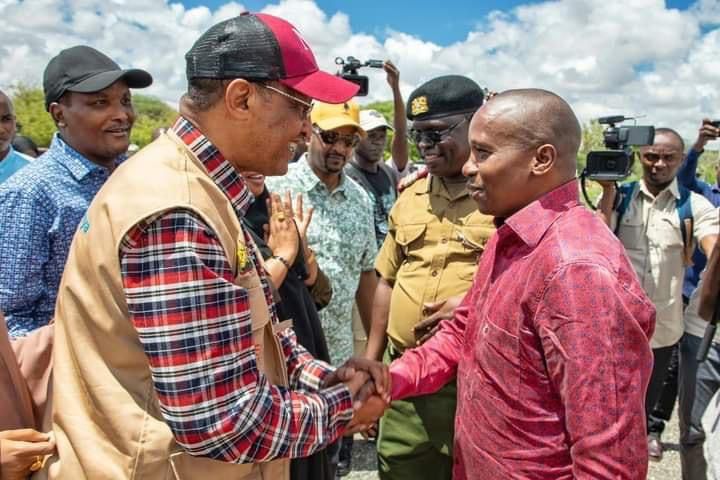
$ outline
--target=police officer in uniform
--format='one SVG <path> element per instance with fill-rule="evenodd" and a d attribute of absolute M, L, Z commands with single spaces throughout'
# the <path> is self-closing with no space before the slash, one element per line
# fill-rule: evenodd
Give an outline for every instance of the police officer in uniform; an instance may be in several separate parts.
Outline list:
<path fill-rule="evenodd" d="M 401 182 L 402 193 L 390 213 L 388 233 L 374 265 L 380 277 L 374 301 L 373 322 L 366 357 L 389 362 L 399 357 L 405 349 L 414 347 L 430 333 L 433 326 L 422 321 L 428 313 L 452 306 L 452 300 L 462 296 L 470 288 L 478 258 L 495 228 L 491 217 L 479 213 L 474 202 L 469 196 L 461 169 L 469 156 L 468 129 L 471 116 L 483 103 L 483 91 L 472 79 L 451 74 L 428 81 L 413 92 L 408 99 L 408 119 L 412 121 L 410 136 L 417 146 L 428 169 Z M 394 402 L 381 420 L 377 445 L 381 479 L 451 479 L 453 428 L 456 399 L 456 387 L 454 381 L 435 394 Z M 418 330 L 418 325 L 428 326 Z"/>

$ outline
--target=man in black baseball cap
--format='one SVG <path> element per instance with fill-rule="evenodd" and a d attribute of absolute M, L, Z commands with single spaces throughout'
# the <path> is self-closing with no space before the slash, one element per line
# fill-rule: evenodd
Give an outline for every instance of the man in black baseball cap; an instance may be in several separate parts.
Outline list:
<path fill-rule="evenodd" d="M 341 103 L 356 94 L 357 86 L 319 70 L 309 47 L 292 24 L 269 14 L 244 14 L 219 23 L 203 34 L 186 55 L 188 90 L 180 102 L 180 118 L 156 140 L 129 158 L 97 194 L 75 238 L 65 270 L 56 316 L 54 422 L 62 478 L 167 478 L 170 471 L 177 478 L 230 478 L 288 480 L 291 458 L 311 456 L 345 432 L 353 415 L 353 399 L 372 375 L 379 394 L 388 394 L 387 371 L 381 364 L 360 359 L 337 371 L 298 346 L 292 329 L 278 324 L 273 292 L 260 255 L 242 223 L 253 197 L 239 172 L 252 171 L 269 175 L 284 174 L 297 142 L 310 136 L 312 98 Z M 278 199 L 272 217 L 272 238 L 298 237 L 293 210 Z M 281 252 L 269 261 L 282 268 L 288 264 Z"/>
<path fill-rule="evenodd" d="M 23 335 L 48 323 L 54 313 L 56 296 L 72 238 L 91 200 L 124 156 L 128 148 L 131 129 L 135 119 L 129 87 L 146 87 L 152 83 L 151 75 L 141 70 L 123 70 L 110 58 L 88 46 L 77 46 L 62 51 L 48 62 L 44 75 L 46 106 L 58 129 L 47 152 L 2 184 L 0 191 L 0 243 L 6 251 L 0 266 L 0 310 L 4 311 L 11 335 Z"/>
<path fill-rule="evenodd" d="M 75 46 L 62 51 L 49 62 L 44 73 L 43 85 L 45 96 L 46 111 L 52 103 L 59 101 L 66 92 L 93 93 L 103 90 L 122 79 L 128 88 L 144 88 L 150 86 L 152 82 L 152 77 L 148 72 L 138 69 L 130 69 L 124 70 L 114 61 L 102 53 L 88 46 Z"/>

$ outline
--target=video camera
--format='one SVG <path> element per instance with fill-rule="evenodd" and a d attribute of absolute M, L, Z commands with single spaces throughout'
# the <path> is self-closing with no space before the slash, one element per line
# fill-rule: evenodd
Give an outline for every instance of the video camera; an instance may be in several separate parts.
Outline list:
<path fill-rule="evenodd" d="M 350 81 L 359 85 L 360 89 L 356 95 L 359 96 L 365 96 L 368 94 L 369 84 L 368 76 L 358 75 L 358 69 L 363 67 L 378 68 L 383 68 L 384 64 L 383 60 L 376 60 L 372 59 L 362 62 L 353 56 L 349 56 L 345 59 L 338 57 L 335 58 L 335 63 L 342 66 L 341 70 L 336 74 L 346 80 Z"/>
<path fill-rule="evenodd" d="M 598 119 L 598 123 L 609 126 L 603 131 L 604 144 L 607 150 L 588 152 L 586 166 L 583 176 L 595 181 L 617 181 L 626 178 L 630 173 L 633 157 L 631 146 L 653 145 L 655 131 L 653 126 L 615 126 L 617 124 L 634 118 L 621 115 L 615 116 L 602 117 Z"/>

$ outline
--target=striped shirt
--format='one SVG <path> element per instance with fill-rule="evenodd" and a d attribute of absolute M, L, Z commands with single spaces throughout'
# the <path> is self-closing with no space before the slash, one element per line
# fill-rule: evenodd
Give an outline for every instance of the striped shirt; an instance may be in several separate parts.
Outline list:
<path fill-rule="evenodd" d="M 177 442 L 191 454 L 235 463 L 253 463 L 275 459 L 307 456 L 330 443 L 342 432 L 352 416 L 352 400 L 349 390 L 342 384 L 326 389 L 319 388 L 333 369 L 326 363 L 316 360 L 298 344 L 291 329 L 277 333 L 286 361 L 290 387 L 273 385 L 258 371 L 247 291 L 235 284 L 231 265 L 216 234 L 200 216 L 186 209 L 178 208 L 148 218 L 133 227 L 123 239 L 120 252 L 122 276 L 129 312 L 147 356 L 161 411 Z M 253 199 L 243 180 L 217 149 L 190 123 L 181 117 L 172 128 L 204 165 L 209 175 L 227 196 L 241 220 Z M 260 277 L 272 322 L 278 322 L 270 285 L 255 250 L 250 248 L 249 258 Z M 252 242 L 244 231 L 246 243 Z"/>

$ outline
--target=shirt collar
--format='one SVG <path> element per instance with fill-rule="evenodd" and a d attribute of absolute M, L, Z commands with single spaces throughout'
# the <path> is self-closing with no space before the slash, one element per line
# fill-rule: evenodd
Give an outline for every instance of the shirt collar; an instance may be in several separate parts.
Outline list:
<path fill-rule="evenodd" d="M 536 246 L 549 228 L 562 213 L 579 204 L 578 184 L 576 178 L 547 193 L 503 221 L 526 245 L 532 248 Z"/>
<path fill-rule="evenodd" d="M 81 181 L 92 172 L 99 171 L 107 174 L 111 173 L 108 169 L 95 163 L 88 159 L 68 144 L 60 137 L 58 133 L 54 133 L 50 147 L 47 153 L 56 161 L 65 167 L 77 181 Z M 115 160 L 116 166 L 123 162 L 127 156 L 122 155 Z"/>
<path fill-rule="evenodd" d="M 451 194 L 442 178 L 428 174 L 428 179 L 427 186 L 424 192 L 421 190 L 417 191 L 416 194 L 424 194 L 422 193 L 438 195 L 450 201 L 454 201 L 465 196 L 469 195 L 467 188 L 462 189 L 454 198 Z"/>
<path fill-rule="evenodd" d="M 659 197 L 665 193 L 666 191 L 673 195 L 676 199 L 680 199 L 680 193 L 678 183 L 676 178 L 664 189 L 656 196 L 651 193 L 647 187 L 645 180 L 641 178 L 639 182 L 640 187 L 639 190 L 645 195 L 651 198 L 655 198 Z"/>
<path fill-rule="evenodd" d="M 317 176 L 308 163 L 308 153 L 306 152 L 297 162 L 300 175 L 299 176 L 300 184 L 304 192 L 308 192 L 316 188 L 323 188 L 327 191 L 327 188 Z M 338 185 L 331 193 L 342 192 L 344 196 L 347 183 L 345 172 L 343 170 L 340 174 L 340 180 Z"/>
<path fill-rule="evenodd" d="M 219 188 L 225 193 L 239 216 L 243 217 L 252 203 L 252 195 L 241 176 L 202 132 L 181 115 L 172 128 L 174 132 L 203 164 L 208 174 Z"/>
<path fill-rule="evenodd" d="M 1 158 L 0 157 L 0 162 L 10 159 L 13 155 L 15 151 L 11 144 L 6 155 Z"/>

